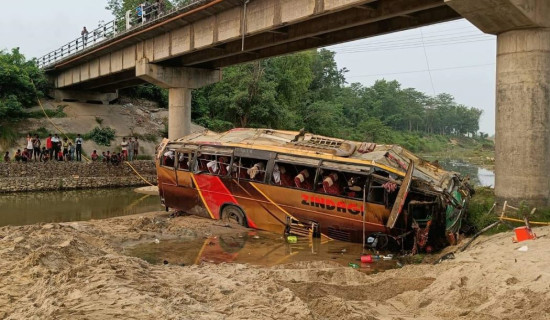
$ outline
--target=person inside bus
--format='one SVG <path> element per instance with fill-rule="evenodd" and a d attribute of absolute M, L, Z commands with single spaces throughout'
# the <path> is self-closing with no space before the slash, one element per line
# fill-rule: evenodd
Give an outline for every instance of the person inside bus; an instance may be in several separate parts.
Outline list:
<path fill-rule="evenodd" d="M 231 176 L 234 178 L 247 179 L 248 177 L 246 171 L 242 166 L 241 160 L 238 158 L 236 158 L 231 166 L 227 166 L 227 170 L 231 172 Z"/>
<path fill-rule="evenodd" d="M 164 153 L 164 166 L 173 167 L 174 165 L 174 160 L 175 154 L 174 150 L 170 150 Z"/>
<path fill-rule="evenodd" d="M 300 189 L 304 189 L 311 190 L 313 185 L 313 180 L 307 169 L 302 169 L 294 179 L 295 186 Z"/>
<path fill-rule="evenodd" d="M 292 177 L 288 174 L 285 167 L 281 165 L 275 164 L 273 170 L 273 184 L 284 186 L 288 187 L 293 185 Z"/>
<path fill-rule="evenodd" d="M 362 198 L 363 196 L 363 188 L 366 180 L 365 177 L 364 177 L 356 175 L 350 178 L 347 182 L 346 192 L 347 196 L 357 198 Z"/>
<path fill-rule="evenodd" d="M 219 169 L 218 163 L 214 155 L 213 159 L 206 164 L 209 173 L 210 172 L 212 174 L 217 174 Z"/>
<path fill-rule="evenodd" d="M 227 157 L 221 156 L 218 158 L 219 170 L 219 175 L 223 176 L 227 175 L 228 171 L 228 168 L 229 160 Z"/>
<path fill-rule="evenodd" d="M 336 195 L 341 195 L 342 193 L 342 189 L 340 185 L 338 179 L 339 181 L 338 173 L 334 172 L 332 172 L 325 176 L 322 183 L 323 187 L 323 191 L 327 194 Z"/>
<path fill-rule="evenodd" d="M 189 163 L 188 156 L 184 153 L 182 153 L 179 155 L 178 162 L 179 169 L 188 170 L 189 168 Z"/>
<path fill-rule="evenodd" d="M 247 173 L 251 180 L 262 181 L 264 180 L 265 172 L 265 164 L 262 162 L 256 162 L 252 167 L 247 170 Z"/>
<path fill-rule="evenodd" d="M 209 156 L 204 154 L 200 154 L 197 160 L 198 164 L 198 170 L 201 171 L 209 171 L 207 165 L 209 161 Z"/>

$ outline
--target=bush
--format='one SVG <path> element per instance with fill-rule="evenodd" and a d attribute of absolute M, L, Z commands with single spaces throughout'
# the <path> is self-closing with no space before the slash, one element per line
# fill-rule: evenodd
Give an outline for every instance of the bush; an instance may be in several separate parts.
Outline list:
<path fill-rule="evenodd" d="M 116 131 L 113 129 L 109 127 L 101 128 L 96 126 L 93 130 L 83 136 L 84 139 L 92 140 L 93 141 L 100 145 L 106 146 L 110 146 L 111 145 L 111 141 L 114 140 Z"/>

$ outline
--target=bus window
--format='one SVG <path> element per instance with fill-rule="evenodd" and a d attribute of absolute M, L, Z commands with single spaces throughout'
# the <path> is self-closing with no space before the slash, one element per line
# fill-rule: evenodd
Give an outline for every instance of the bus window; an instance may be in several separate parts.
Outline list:
<path fill-rule="evenodd" d="M 202 172 L 207 172 L 213 175 L 226 176 L 228 173 L 231 156 L 229 155 L 209 154 L 201 153 L 197 159 L 197 169 Z"/>
<path fill-rule="evenodd" d="M 161 165 L 167 167 L 174 168 L 175 160 L 175 150 L 168 150 L 164 152 L 164 153 L 161 160 Z"/>
<path fill-rule="evenodd" d="M 293 177 L 287 170 L 288 165 L 286 165 L 282 163 L 276 163 L 274 166 L 272 176 L 272 181 L 271 179 L 272 184 L 277 185 L 288 187 L 293 187 L 294 185 Z"/>
<path fill-rule="evenodd" d="M 369 187 L 369 190 L 367 198 L 367 202 L 382 204 L 386 203 L 385 202 L 385 190 L 382 183 L 381 183 L 377 181 L 372 181 Z"/>
<path fill-rule="evenodd" d="M 240 157 L 235 157 L 233 165 L 230 169 L 233 177 L 237 177 L 240 179 L 256 181 L 261 182 L 265 181 L 266 174 L 267 160 L 250 158 Z"/>
<path fill-rule="evenodd" d="M 192 153 L 178 153 L 178 167 L 177 165 L 178 170 L 187 171 L 191 170 L 190 169 L 191 162 L 192 158 Z"/>
<path fill-rule="evenodd" d="M 324 170 L 320 170 L 320 175 L 318 181 L 320 182 L 320 186 L 316 189 L 327 194 L 334 195 L 343 195 L 343 182 L 346 180 L 342 173 L 335 171 Z"/>
<path fill-rule="evenodd" d="M 273 176 L 271 180 L 271 184 L 300 189 L 312 191 L 314 183 L 315 176 L 317 169 L 313 167 L 283 162 L 276 162 L 274 166 L 273 172 Z"/>

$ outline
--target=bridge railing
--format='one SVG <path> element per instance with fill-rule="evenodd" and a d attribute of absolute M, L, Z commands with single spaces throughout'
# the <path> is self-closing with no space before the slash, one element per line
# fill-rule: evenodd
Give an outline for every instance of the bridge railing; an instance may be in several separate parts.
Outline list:
<path fill-rule="evenodd" d="M 152 4 L 147 6 L 144 4 L 139 5 L 135 10 L 129 10 L 123 19 L 116 19 L 106 23 L 102 23 L 95 29 L 83 35 L 53 51 L 37 59 L 38 67 L 45 68 L 56 62 L 77 54 L 83 50 L 88 49 L 108 40 L 123 33 L 129 32 L 134 29 L 144 25 L 152 24 L 175 12 L 192 6 L 201 2 L 206 2 L 209 0 L 189 0 L 177 6 L 173 6 L 171 9 L 167 9 L 157 3 Z"/>

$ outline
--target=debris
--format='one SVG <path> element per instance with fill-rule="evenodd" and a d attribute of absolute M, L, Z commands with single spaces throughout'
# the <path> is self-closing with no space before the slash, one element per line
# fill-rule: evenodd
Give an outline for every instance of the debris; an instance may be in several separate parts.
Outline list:
<path fill-rule="evenodd" d="M 290 243 L 297 243 L 297 237 L 295 236 L 288 236 L 287 238 L 287 242 Z"/>
<path fill-rule="evenodd" d="M 438 264 L 445 260 L 454 259 L 455 259 L 455 257 L 454 252 L 449 252 L 451 253 L 448 253 L 439 258 L 438 260 L 433 263 L 434 264 Z"/>
<path fill-rule="evenodd" d="M 391 260 L 393 259 L 393 255 L 391 254 L 389 254 L 385 256 L 382 256 L 382 259 L 385 260 Z"/>
<path fill-rule="evenodd" d="M 368 254 L 369 255 L 362 255 L 360 259 L 361 262 L 364 263 L 371 263 L 373 262 L 373 258 L 372 255 Z"/>
<path fill-rule="evenodd" d="M 399 262 L 396 262 L 396 266 L 399 268 L 402 268 L 403 266 L 403 264 Z"/>
<path fill-rule="evenodd" d="M 462 252 L 480 235 L 485 232 L 492 228 L 501 224 L 501 220 L 497 221 L 484 228 L 474 235 L 460 250 Z"/>
<path fill-rule="evenodd" d="M 517 249 L 517 250 L 521 252 L 526 252 L 528 251 L 528 247 L 527 246 L 523 246 Z"/>
<path fill-rule="evenodd" d="M 348 264 L 348 266 L 353 268 L 354 269 L 358 269 L 359 267 L 359 265 L 355 263 L 351 262 Z"/>
<path fill-rule="evenodd" d="M 513 238 L 513 242 L 521 242 L 527 240 L 532 240 L 536 239 L 536 236 L 529 227 L 525 226 L 526 227 L 519 227 L 514 229 L 515 233 L 515 235 Z"/>
<path fill-rule="evenodd" d="M 255 236 L 254 234 L 253 239 L 260 239 L 260 236 L 256 235 Z"/>
<path fill-rule="evenodd" d="M 157 238 L 153 241 L 157 244 L 161 243 L 159 242 L 161 241 Z"/>

